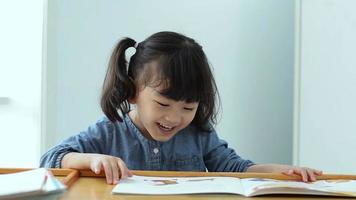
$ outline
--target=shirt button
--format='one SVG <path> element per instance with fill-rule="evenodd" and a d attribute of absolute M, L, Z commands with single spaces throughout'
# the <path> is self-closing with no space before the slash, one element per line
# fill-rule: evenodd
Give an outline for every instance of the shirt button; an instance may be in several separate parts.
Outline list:
<path fill-rule="evenodd" d="M 154 154 L 156 154 L 160 151 L 159 150 L 158 148 L 154 148 L 153 150 Z"/>

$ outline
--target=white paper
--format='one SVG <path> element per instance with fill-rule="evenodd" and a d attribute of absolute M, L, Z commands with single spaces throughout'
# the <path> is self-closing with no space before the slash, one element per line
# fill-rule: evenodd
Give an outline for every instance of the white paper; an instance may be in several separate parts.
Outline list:
<path fill-rule="evenodd" d="M 233 177 L 160 177 L 134 176 L 120 181 L 119 182 L 112 191 L 112 193 L 125 194 L 156 195 L 167 195 L 188 194 L 221 193 L 238 194 L 246 196 L 255 196 L 267 194 L 294 194 L 317 195 L 340 196 L 345 196 L 356 197 L 356 180 L 322 180 L 314 182 L 306 183 L 298 181 L 287 181 L 270 179 L 256 178 L 249 178 L 241 179 Z"/>
<path fill-rule="evenodd" d="M 253 196 L 267 194 L 307 194 L 335 196 L 356 196 L 356 180 L 321 180 L 313 182 L 306 182 L 308 183 L 297 181 L 287 181 L 271 179 L 253 178 L 248 178 L 244 179 L 240 179 L 245 192 L 245 196 Z"/>
<path fill-rule="evenodd" d="M 38 169 L 30 170 L 27 171 L 8 174 L 4 174 L 0 175 L 0 199 L 6 198 L 25 197 L 55 193 L 63 192 L 67 188 L 63 184 L 51 175 L 47 170 L 43 168 Z"/>
<path fill-rule="evenodd" d="M 40 169 L 21 172 L 8 174 L 4 174 L 0 175 L 0 196 L 3 196 L 12 194 L 28 192 L 41 190 L 41 189 L 45 182 L 47 171 L 44 169 L 40 168 Z"/>
<path fill-rule="evenodd" d="M 242 192 L 241 184 L 238 178 L 226 177 L 158 177 L 138 176 L 134 176 L 129 178 L 119 181 L 118 185 L 115 186 L 112 192 L 114 193 L 137 194 L 161 195 L 174 194 L 185 194 L 208 193 L 232 193 L 237 194 Z"/>

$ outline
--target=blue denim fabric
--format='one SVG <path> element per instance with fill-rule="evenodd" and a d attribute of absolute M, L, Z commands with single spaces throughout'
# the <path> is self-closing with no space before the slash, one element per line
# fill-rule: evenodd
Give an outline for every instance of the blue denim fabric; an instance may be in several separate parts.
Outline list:
<path fill-rule="evenodd" d="M 55 168 L 60 168 L 62 159 L 65 154 L 72 152 L 105 154 L 115 156 L 121 158 L 130 170 L 163 170 L 186 171 L 201 171 L 224 172 L 243 172 L 254 163 L 249 160 L 245 160 L 238 156 L 233 149 L 229 148 L 227 143 L 219 138 L 213 128 L 208 132 L 203 132 L 191 125 L 182 130 L 168 141 L 162 142 L 146 139 L 136 127 L 127 115 L 125 115 L 123 122 L 117 122 L 113 123 L 105 117 L 102 118 L 92 125 L 86 130 L 65 140 L 57 146 L 55 146 L 42 156 L 40 162 L 40 167 Z"/>

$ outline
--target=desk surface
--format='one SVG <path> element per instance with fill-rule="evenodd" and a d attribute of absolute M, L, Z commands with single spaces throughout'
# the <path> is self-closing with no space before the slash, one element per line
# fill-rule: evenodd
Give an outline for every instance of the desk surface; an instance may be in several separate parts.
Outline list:
<path fill-rule="evenodd" d="M 255 197 L 249 198 L 237 195 L 218 194 L 192 195 L 166 195 L 162 196 L 140 195 L 113 195 L 111 192 L 114 186 L 115 185 L 108 185 L 104 177 L 80 177 L 69 189 L 60 199 L 61 200 L 86 199 L 84 200 L 134 200 L 138 199 L 161 200 L 168 200 L 172 199 L 179 200 L 197 199 L 202 200 L 216 200 L 221 199 L 225 200 L 240 199 L 261 199 L 266 200 L 299 199 L 308 199 L 312 200 L 331 199 L 345 199 L 347 198 L 336 197 L 310 196 L 283 195 L 265 196 Z M 141 174 L 142 175 L 151 175 L 149 174 Z"/>

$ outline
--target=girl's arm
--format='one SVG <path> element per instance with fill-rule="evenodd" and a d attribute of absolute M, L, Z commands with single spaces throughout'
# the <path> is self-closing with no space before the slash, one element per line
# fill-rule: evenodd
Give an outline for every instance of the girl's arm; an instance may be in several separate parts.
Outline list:
<path fill-rule="evenodd" d="M 100 120 L 96 123 L 92 125 L 86 130 L 76 135 L 70 137 L 66 139 L 59 144 L 53 147 L 44 154 L 41 158 L 40 163 L 40 167 L 53 168 L 62 168 L 61 163 L 62 159 L 66 154 L 74 152 L 83 153 L 93 153 L 108 154 L 107 148 L 111 146 L 110 142 L 114 141 L 113 140 L 114 129 L 112 123 L 104 119 Z"/>
<path fill-rule="evenodd" d="M 90 164 L 92 157 L 93 154 L 87 153 L 81 153 L 71 152 L 73 153 L 69 153 L 64 156 L 61 161 L 61 167 L 64 168 L 83 169 L 88 169 L 90 168 Z"/>
<path fill-rule="evenodd" d="M 204 156 L 204 161 L 208 171 L 217 171 L 240 172 L 251 172 L 274 173 L 280 173 L 291 176 L 296 175 L 300 176 L 304 182 L 316 180 L 316 176 L 321 175 L 322 171 L 317 170 L 309 168 L 277 164 L 255 164 L 249 160 L 246 160 L 237 155 L 233 149 L 229 148 L 226 142 L 219 139 L 214 129 L 210 133 L 205 135 L 206 137 L 204 142 L 206 146 L 205 152 L 207 152 Z"/>
<path fill-rule="evenodd" d="M 302 181 L 306 182 L 311 181 L 316 181 L 316 176 L 322 175 L 322 171 L 310 168 L 286 165 L 276 164 L 257 164 L 251 166 L 247 168 L 247 172 L 252 172 L 273 173 L 280 173 L 291 176 L 296 175 L 300 176 L 302 180 Z"/>
<path fill-rule="evenodd" d="M 87 130 L 86 130 L 65 140 L 52 148 L 41 157 L 40 163 L 40 167 L 53 168 L 66 168 L 85 169 L 89 169 L 98 174 L 102 170 L 106 171 L 105 172 L 108 184 L 116 183 L 120 179 L 131 175 L 124 162 L 120 158 L 103 154 L 109 154 L 109 151 L 115 141 L 113 135 L 116 134 L 113 124 L 105 118 L 90 126 Z"/>
<path fill-rule="evenodd" d="M 251 161 L 246 159 L 241 158 L 232 148 L 229 148 L 227 143 L 223 140 L 219 139 L 214 129 L 211 126 L 211 131 L 205 134 L 201 134 L 203 142 L 205 148 L 203 148 L 204 154 L 204 162 L 208 171 L 219 172 L 246 172 L 247 168 L 255 164 Z"/>

